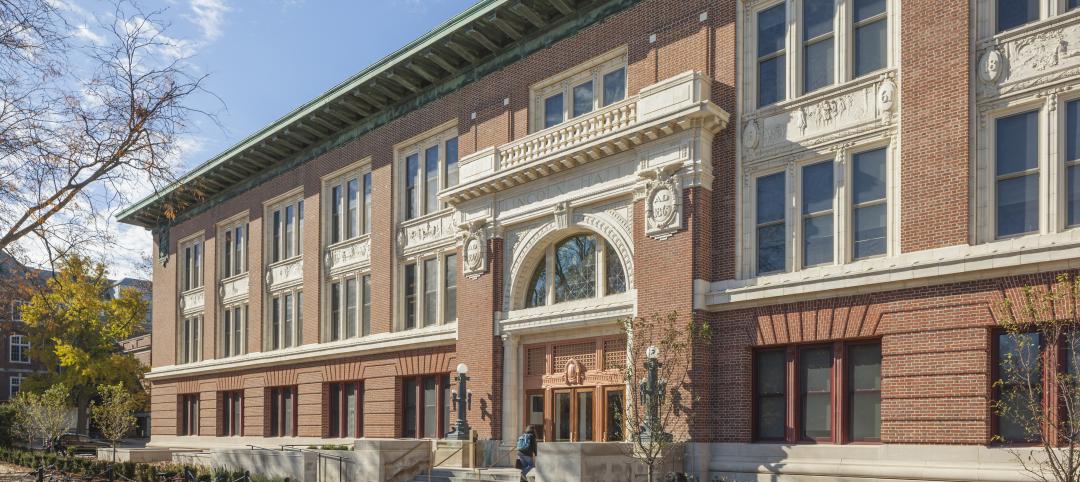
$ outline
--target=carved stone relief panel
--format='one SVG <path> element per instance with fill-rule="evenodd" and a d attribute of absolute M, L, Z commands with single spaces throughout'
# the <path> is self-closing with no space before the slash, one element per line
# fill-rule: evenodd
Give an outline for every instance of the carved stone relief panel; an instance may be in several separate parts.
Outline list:
<path fill-rule="evenodd" d="M 266 283 L 270 290 L 275 290 L 290 285 L 302 282 L 303 264 L 302 258 L 284 263 L 271 266 L 267 271 L 266 278 Z"/>
<path fill-rule="evenodd" d="M 328 249 L 325 255 L 325 263 L 327 270 L 331 273 L 336 273 L 344 270 L 364 267 L 370 264 L 370 238 L 366 237 L 362 237 L 350 243 Z"/>
<path fill-rule="evenodd" d="M 461 237 L 462 241 L 462 252 L 463 256 L 462 273 L 467 277 L 471 279 L 476 279 L 487 271 L 488 237 L 487 229 L 483 221 L 478 221 L 463 226 Z"/>
<path fill-rule="evenodd" d="M 245 274 L 243 276 L 231 278 L 222 282 L 220 289 L 220 296 L 223 302 L 227 303 L 246 298 L 249 292 L 249 275 Z"/>
<path fill-rule="evenodd" d="M 404 256 L 429 248 L 453 243 L 458 232 L 458 223 L 459 217 L 457 213 L 449 211 L 432 217 L 427 217 L 409 221 L 402 224 L 397 233 L 398 246 Z"/>
<path fill-rule="evenodd" d="M 1080 18 L 1074 15 L 1047 23 L 1037 23 L 983 44 L 979 50 L 977 94 L 982 98 L 1005 95 L 1080 76 Z"/>

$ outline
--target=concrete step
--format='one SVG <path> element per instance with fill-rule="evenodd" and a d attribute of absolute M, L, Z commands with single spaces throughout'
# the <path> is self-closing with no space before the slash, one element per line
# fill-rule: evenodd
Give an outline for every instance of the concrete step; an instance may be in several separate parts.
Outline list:
<path fill-rule="evenodd" d="M 433 469 L 431 473 L 430 482 L 521 482 L 520 471 L 512 468 L 493 468 L 480 470 L 478 478 L 476 469 L 454 468 L 441 467 Z M 429 482 L 428 476 L 425 472 L 414 477 L 413 482 Z"/>

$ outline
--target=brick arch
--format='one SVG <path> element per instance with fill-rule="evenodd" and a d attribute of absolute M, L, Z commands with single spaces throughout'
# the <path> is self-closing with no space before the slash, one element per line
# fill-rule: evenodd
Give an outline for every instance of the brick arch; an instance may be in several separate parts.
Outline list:
<path fill-rule="evenodd" d="M 584 233 L 596 235 L 614 248 L 619 257 L 626 275 L 628 289 L 632 289 L 634 285 L 633 244 L 631 235 L 620 222 L 608 213 L 593 213 L 575 214 L 573 223 L 562 229 L 557 228 L 554 222 L 549 222 L 527 234 L 518 246 L 510 253 L 514 258 L 511 264 L 508 302 L 507 306 L 512 310 L 522 308 L 522 297 L 535 269 L 543 260 L 548 246 L 571 236 Z"/>

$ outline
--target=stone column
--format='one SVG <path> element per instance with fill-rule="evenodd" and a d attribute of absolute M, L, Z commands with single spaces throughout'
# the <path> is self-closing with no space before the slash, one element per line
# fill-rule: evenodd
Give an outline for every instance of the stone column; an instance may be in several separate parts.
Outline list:
<path fill-rule="evenodd" d="M 502 438 L 503 444 L 512 444 L 517 438 L 521 429 L 522 386 L 521 382 L 523 374 L 520 368 L 522 364 L 520 357 L 520 336 L 502 333 L 504 355 L 503 372 L 503 399 Z"/>

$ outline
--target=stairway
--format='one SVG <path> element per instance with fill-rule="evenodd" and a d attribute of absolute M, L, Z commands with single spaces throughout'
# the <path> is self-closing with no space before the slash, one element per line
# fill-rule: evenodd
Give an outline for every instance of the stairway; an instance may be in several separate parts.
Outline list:
<path fill-rule="evenodd" d="M 430 482 L 521 482 L 520 471 L 513 468 L 491 468 L 481 470 L 478 479 L 476 469 L 440 467 L 431 470 Z M 413 482 L 429 482 L 429 478 L 425 472 L 414 477 Z"/>

